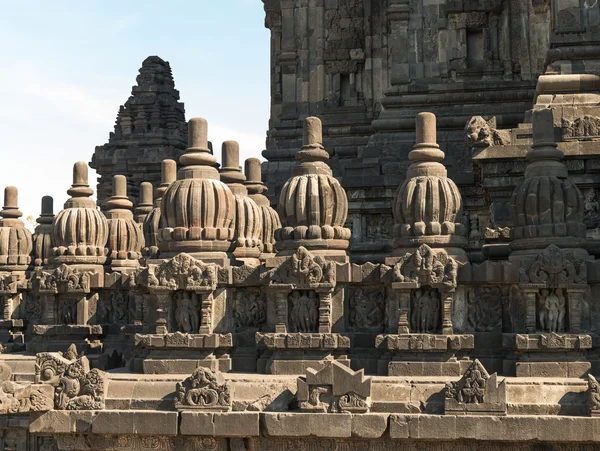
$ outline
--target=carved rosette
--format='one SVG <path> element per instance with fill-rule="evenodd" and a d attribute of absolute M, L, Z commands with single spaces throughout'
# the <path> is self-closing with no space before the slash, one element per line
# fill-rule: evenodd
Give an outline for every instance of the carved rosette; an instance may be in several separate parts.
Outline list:
<path fill-rule="evenodd" d="M 467 243 L 465 236 L 465 227 L 457 221 L 462 209 L 462 197 L 455 183 L 447 177 L 447 170 L 441 162 L 445 156 L 436 142 L 436 117 L 431 113 L 420 113 L 416 118 L 417 139 L 416 144 L 408 156 L 412 163 L 407 172 L 407 178 L 397 191 L 392 204 L 394 220 L 394 238 L 392 245 L 396 248 L 414 247 L 424 243 L 434 247 L 464 247 Z M 464 251 L 459 255 L 466 260 Z"/>
<path fill-rule="evenodd" d="M 568 248 L 585 248 L 586 227 L 583 222 L 584 212 L 584 204 L 582 194 L 574 183 L 568 179 L 568 171 L 563 161 L 564 155 L 554 141 L 553 117 L 551 109 L 534 110 L 533 121 L 533 145 L 527 156 L 529 163 L 525 172 L 525 179 L 514 191 L 511 200 L 514 228 L 511 249 L 524 252 L 531 249 L 542 249 L 551 244 Z"/>
<path fill-rule="evenodd" d="M 174 400 L 174 408 L 180 411 L 186 410 L 229 411 L 232 407 L 232 403 L 233 391 L 228 382 L 224 381 L 223 376 L 219 373 L 215 373 L 207 368 L 199 367 L 191 375 L 182 382 L 177 383 L 176 388 L 176 394 Z"/>
<path fill-rule="evenodd" d="M 131 209 L 133 205 L 127 196 L 127 180 L 125 176 L 119 175 L 115 175 L 113 179 L 113 195 L 107 204 L 109 210 L 107 214 L 109 229 L 109 234 L 107 246 L 109 251 L 109 258 L 111 258 L 111 268 L 115 270 L 127 268 L 136 268 L 140 265 L 138 261 L 141 257 L 141 251 L 144 245 L 144 237 L 141 229 L 134 219 Z"/>
<path fill-rule="evenodd" d="M 341 185 L 332 175 L 332 171 L 326 163 L 329 155 L 322 146 L 322 126 L 319 118 L 311 117 L 304 121 L 304 145 L 296 155 L 297 163 L 292 176 L 285 184 L 281 192 L 278 207 L 278 212 L 281 219 L 282 228 L 275 231 L 276 246 L 280 255 L 289 255 L 290 251 L 302 246 L 325 255 L 345 257 L 351 234 L 350 230 L 344 227 L 347 218 L 348 206 L 347 196 Z"/>
<path fill-rule="evenodd" d="M 31 232 L 26 228 L 23 222 L 20 218 L 23 214 L 19 211 L 18 204 L 18 192 L 17 188 L 13 186 L 5 187 L 4 198 L 4 205 L 0 214 L 1 217 L 0 222 L 0 269 L 9 271 L 13 270 L 20 271 L 27 269 L 31 260 L 31 254 L 33 247 Z"/>
<path fill-rule="evenodd" d="M 88 184 L 88 166 L 83 162 L 78 162 L 74 165 L 73 174 L 73 185 L 67 192 L 71 197 L 64 205 L 64 209 L 57 214 L 53 223 L 54 261 L 58 263 L 88 263 L 103 264 L 106 260 L 107 251 L 105 247 L 108 239 L 108 223 L 104 215 L 97 209 L 94 201 L 89 198 L 93 193 Z"/>
<path fill-rule="evenodd" d="M 219 174 L 214 166 L 216 160 L 208 148 L 207 125 L 205 119 L 195 118 L 190 120 L 188 125 L 189 139 L 189 146 L 184 155 L 179 160 L 183 166 L 179 173 L 179 179 L 171 184 L 163 196 L 161 204 L 161 228 L 159 232 L 159 251 L 167 257 L 183 252 L 193 253 L 196 257 L 218 259 L 224 265 L 234 237 L 235 201 L 234 196 L 228 186 L 219 180 Z"/>
<path fill-rule="evenodd" d="M 49 196 L 44 196 L 42 199 L 41 215 L 37 220 L 38 225 L 36 227 L 33 236 L 32 256 L 34 267 L 40 267 L 47 264 L 52 254 L 53 245 L 52 236 L 53 229 L 52 225 L 54 217 L 53 208 L 53 198 Z"/>

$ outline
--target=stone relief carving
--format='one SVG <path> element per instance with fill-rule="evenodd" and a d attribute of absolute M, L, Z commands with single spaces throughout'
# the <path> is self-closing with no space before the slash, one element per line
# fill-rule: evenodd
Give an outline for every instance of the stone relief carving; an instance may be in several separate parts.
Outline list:
<path fill-rule="evenodd" d="M 314 256 L 303 247 L 301 245 L 294 254 L 278 267 L 271 271 L 270 276 L 270 282 L 276 284 L 291 284 L 299 288 L 311 287 L 317 284 L 329 284 L 334 285 L 336 276 L 334 263 L 327 261 L 320 256 Z"/>
<path fill-rule="evenodd" d="M 346 412 L 363 413 L 369 411 L 370 407 L 371 385 L 371 378 L 364 378 L 364 370 L 354 371 L 338 362 L 334 361 L 328 363 L 319 371 L 309 367 L 305 376 L 297 378 L 297 395 L 300 411 L 309 412 Z"/>
<path fill-rule="evenodd" d="M 199 409 L 225 411 L 231 410 L 232 402 L 232 389 L 229 384 L 225 381 L 220 373 L 215 373 L 207 368 L 199 367 L 191 375 L 182 382 L 177 383 L 176 388 L 176 395 L 174 399 L 174 405 L 177 410 Z"/>
<path fill-rule="evenodd" d="M 246 328 L 253 328 L 258 329 L 266 322 L 266 304 L 264 296 L 260 291 L 237 291 L 234 297 L 233 304 L 233 311 L 232 315 L 235 329 Z"/>
<path fill-rule="evenodd" d="M 480 332 L 489 332 L 502 327 L 502 306 L 503 302 L 507 302 L 509 296 L 507 291 L 501 287 L 475 287 L 473 290 L 468 292 L 468 301 L 467 318 L 469 326 L 473 331 Z"/>
<path fill-rule="evenodd" d="M 290 294 L 289 299 L 290 306 L 289 313 L 289 322 L 290 332 L 298 332 L 303 333 L 312 332 L 316 332 L 318 328 L 319 312 L 319 296 L 313 291 L 309 291 L 303 290 L 301 291 L 294 291 Z"/>
<path fill-rule="evenodd" d="M 350 314 L 349 323 L 352 328 L 357 331 L 371 331 L 378 332 L 382 330 L 384 324 L 385 312 L 385 305 L 384 290 L 380 288 L 354 288 L 350 295 Z"/>
<path fill-rule="evenodd" d="M 597 191 L 593 188 L 589 188 L 582 191 L 584 202 L 584 222 L 588 228 L 597 228 L 600 224 L 600 204 Z"/>
<path fill-rule="evenodd" d="M 600 117 L 588 115 L 584 115 L 575 119 L 572 121 L 563 118 L 561 124 L 563 140 L 570 140 L 574 139 L 578 140 L 585 139 L 600 138 Z"/>
<path fill-rule="evenodd" d="M 492 146 L 501 146 L 510 144 L 510 132 L 507 130 L 498 130 L 496 124 L 496 117 L 486 120 L 480 116 L 473 116 L 467 123 L 465 127 L 465 140 L 467 147 L 471 149 L 476 148 L 484 148 Z"/>
<path fill-rule="evenodd" d="M 434 333 L 438 331 L 441 324 L 441 303 L 439 294 L 437 290 L 429 287 L 423 287 L 411 292 L 410 327 L 411 332 L 422 333 Z"/>
<path fill-rule="evenodd" d="M 191 333 L 195 334 L 199 332 L 200 322 L 199 306 L 197 296 L 193 293 L 181 290 L 174 293 L 175 305 L 175 322 L 177 331 L 187 334 Z"/>
<path fill-rule="evenodd" d="M 94 369 L 90 370 L 89 365 L 89 360 L 85 357 L 81 357 L 74 362 L 68 365 L 62 377 L 60 377 L 58 386 L 55 387 L 55 405 L 58 410 L 100 410 L 104 409 L 105 388 L 105 380 L 104 376 L 100 370 Z"/>
<path fill-rule="evenodd" d="M 524 261 L 520 269 L 520 283 L 543 284 L 550 288 L 566 287 L 572 284 L 587 284 L 587 266 L 584 260 L 575 258 L 572 254 L 560 250 L 556 245 L 550 245 L 535 258 Z"/>
<path fill-rule="evenodd" d="M 217 284 L 217 268 L 215 264 L 205 264 L 201 261 L 196 259 L 185 253 L 181 253 L 159 265 L 148 265 L 147 272 L 147 283 L 149 287 L 160 287 L 172 290 L 181 289 L 193 290 L 199 288 L 215 289 Z"/>
<path fill-rule="evenodd" d="M 450 382 L 446 383 L 445 394 L 445 413 L 478 414 L 505 415 L 507 410 L 506 403 L 506 385 L 504 381 L 498 383 L 496 372 L 490 376 L 479 360 L 475 359 L 467 369 L 461 378 L 457 381 Z"/>
<path fill-rule="evenodd" d="M 427 245 L 423 243 L 414 254 L 407 253 L 394 267 L 394 280 L 397 282 L 417 282 L 423 285 L 444 285 L 450 287 L 456 287 L 458 270 L 458 263 L 446 254 L 442 252 L 436 253 Z"/>
<path fill-rule="evenodd" d="M 22 384 L 10 381 L 4 381 L 0 387 L 0 414 L 7 414 L 50 411 L 54 408 L 54 392 L 51 386 L 40 384 Z"/>
<path fill-rule="evenodd" d="M 81 271 L 65 264 L 62 264 L 51 273 L 44 271 L 38 271 L 34 274 L 32 282 L 37 286 L 39 290 L 63 293 L 70 292 L 80 292 L 89 293 L 90 289 L 90 285 L 91 273 L 87 271 Z"/>
<path fill-rule="evenodd" d="M 366 232 L 365 239 L 369 242 L 373 242 L 388 241 L 391 237 L 391 233 L 394 224 L 392 216 L 377 215 L 379 216 L 371 216 L 366 218 Z"/>
<path fill-rule="evenodd" d="M 560 287 L 555 289 L 541 289 L 538 298 L 538 315 L 539 325 L 542 331 L 551 333 L 564 332 L 565 328 L 565 321 L 567 304 L 565 295 Z"/>
<path fill-rule="evenodd" d="M 600 385 L 594 376 L 588 373 L 588 403 L 591 416 L 600 416 Z"/>

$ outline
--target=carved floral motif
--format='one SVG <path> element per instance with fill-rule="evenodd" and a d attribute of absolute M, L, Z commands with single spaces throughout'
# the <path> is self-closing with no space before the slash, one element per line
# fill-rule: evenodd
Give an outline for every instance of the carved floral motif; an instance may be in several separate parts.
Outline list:
<path fill-rule="evenodd" d="M 314 256 L 301 246 L 294 254 L 278 267 L 273 270 L 270 274 L 270 282 L 276 284 L 291 284 L 299 288 L 306 287 L 310 287 L 316 284 L 329 284 L 334 285 L 336 276 L 334 263 L 327 261 L 320 256 Z"/>
<path fill-rule="evenodd" d="M 149 287 L 163 287 L 171 290 L 182 289 L 195 290 L 193 289 L 204 288 L 215 289 L 217 284 L 217 269 L 215 264 L 205 264 L 201 261 L 196 259 L 185 253 L 181 253 L 159 265 L 148 265 L 147 274 L 147 283 Z"/>
<path fill-rule="evenodd" d="M 532 260 L 524 261 L 520 269 L 520 283 L 543 284 L 550 288 L 564 288 L 572 284 L 587 284 L 587 266 L 584 260 L 576 258 L 570 253 L 560 250 L 556 245 L 551 245 Z"/>
<path fill-rule="evenodd" d="M 174 405 L 177 410 L 195 409 L 218 410 L 230 410 L 232 403 L 232 390 L 227 382 L 225 382 L 220 374 L 212 372 L 209 368 L 198 367 L 190 377 L 186 378 L 183 382 L 177 383 L 176 390 L 176 395 L 174 399 Z"/>
<path fill-rule="evenodd" d="M 423 285 L 437 285 L 442 284 L 449 287 L 456 287 L 457 282 L 458 264 L 455 260 L 443 252 L 437 253 L 432 250 L 428 245 L 423 244 L 413 254 L 407 253 L 394 267 L 394 278 L 396 282 L 417 282 Z"/>

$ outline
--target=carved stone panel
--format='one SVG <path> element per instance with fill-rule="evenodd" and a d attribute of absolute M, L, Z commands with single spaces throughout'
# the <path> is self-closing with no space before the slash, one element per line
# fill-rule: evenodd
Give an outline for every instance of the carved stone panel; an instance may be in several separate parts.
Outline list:
<path fill-rule="evenodd" d="M 349 325 L 351 329 L 357 332 L 382 332 L 384 328 L 385 312 L 385 290 L 382 288 L 357 287 L 350 290 L 349 299 L 349 306 L 350 310 L 349 321 Z"/>

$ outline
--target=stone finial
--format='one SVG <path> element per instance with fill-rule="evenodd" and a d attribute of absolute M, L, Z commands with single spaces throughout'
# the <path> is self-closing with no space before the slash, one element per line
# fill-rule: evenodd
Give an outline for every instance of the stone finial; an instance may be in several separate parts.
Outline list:
<path fill-rule="evenodd" d="M 188 123 L 188 147 L 183 155 L 179 159 L 180 163 L 185 166 L 206 165 L 212 166 L 217 161 L 211 153 L 208 143 L 208 124 L 205 118 L 191 118 Z"/>
<path fill-rule="evenodd" d="M 0 212 L 0 216 L 5 220 L 9 220 L 14 219 L 19 220 L 20 224 L 24 224 L 18 219 L 22 216 L 22 212 L 18 209 L 18 191 L 17 187 L 13 186 L 7 186 L 4 191 L 4 204 Z"/>
<path fill-rule="evenodd" d="M 296 159 L 301 162 L 323 162 L 329 159 L 329 155 L 322 145 L 322 123 L 320 119 L 316 117 L 309 117 L 304 120 L 303 135 L 303 145 L 296 155 Z"/>
<path fill-rule="evenodd" d="M 161 201 L 164 194 L 170 185 L 177 180 L 177 165 L 175 161 L 170 159 L 162 160 L 161 167 L 161 183 L 156 192 L 156 198 L 154 204 L 155 208 L 160 206 Z"/>
<path fill-rule="evenodd" d="M 387 263 L 392 264 L 409 249 L 414 252 L 420 245 L 426 244 L 435 249 L 434 252 L 449 252 L 457 261 L 464 263 L 468 260 L 463 248 L 467 244 L 464 227 L 458 220 L 462 207 L 462 197 L 455 183 L 447 177 L 447 171 L 442 162 L 445 156 L 436 141 L 436 118 L 433 113 L 426 112 L 416 115 L 416 142 L 408 157 L 412 163 L 407 171 L 407 178 L 397 191 L 392 204 L 394 220 L 394 238 L 392 242 L 393 247 L 397 249 Z"/>
<path fill-rule="evenodd" d="M 30 231 L 26 229 L 23 222 L 20 218 L 22 214 L 18 207 L 18 191 L 16 187 L 12 186 L 7 186 L 4 192 L 4 205 L 0 214 L 0 256 L 0 270 L 18 271 L 25 270 L 31 261 L 30 255 L 32 251 L 32 235 Z"/>
<path fill-rule="evenodd" d="M 32 259 L 35 267 L 39 267 L 47 264 L 52 252 L 52 225 L 54 217 L 53 206 L 53 198 L 50 196 L 43 196 L 41 202 L 41 214 L 37 220 L 38 225 L 35 229 L 33 236 L 33 240 Z"/>
<path fill-rule="evenodd" d="M 239 144 L 235 141 L 225 141 L 222 145 L 222 167 L 220 173 L 222 182 L 226 183 L 235 196 L 236 207 L 235 230 L 235 247 L 233 254 L 237 259 L 249 265 L 257 265 L 261 262 L 258 260 L 263 246 L 261 238 L 263 226 L 262 221 L 262 213 L 255 201 L 248 196 L 248 192 L 244 183 L 246 179 L 239 166 Z"/>
<path fill-rule="evenodd" d="M 142 224 L 147 216 L 153 209 L 153 187 L 152 183 L 148 182 L 143 182 L 140 186 L 140 202 L 135 209 L 135 215 L 134 215 L 136 222 Z"/>
<path fill-rule="evenodd" d="M 113 178 L 113 195 L 107 204 L 108 210 L 122 209 L 131 210 L 133 203 L 128 199 L 127 194 L 127 178 L 123 175 L 115 175 Z"/>
<path fill-rule="evenodd" d="M 107 213 L 108 223 L 108 240 L 107 244 L 109 255 L 111 259 L 111 268 L 116 271 L 126 271 L 139 267 L 138 259 L 141 259 L 141 251 L 144 245 L 144 239 L 142 231 L 134 219 L 132 211 L 133 203 L 127 198 L 127 178 L 123 175 L 115 175 L 113 178 L 113 195 L 107 203 L 109 209 Z"/>
<path fill-rule="evenodd" d="M 525 176 L 549 175 L 553 175 L 560 178 L 565 178 L 569 175 L 567 169 L 563 162 L 564 154 L 558 147 L 555 141 L 554 137 L 553 114 L 551 109 L 541 109 L 533 111 L 533 142 L 531 150 L 528 152 L 526 158 L 530 162 L 525 171 Z"/>
<path fill-rule="evenodd" d="M 106 218 L 97 208 L 95 202 L 89 197 L 94 193 L 88 184 L 88 169 L 86 163 L 78 162 L 74 164 L 73 175 L 73 184 L 67 192 L 72 196 L 64 203 L 64 209 L 58 213 L 53 223 L 53 244 L 54 264 L 90 264 L 99 265 L 104 263 L 106 259 L 106 251 L 105 247 L 108 237 L 108 224 Z"/>
<path fill-rule="evenodd" d="M 188 122 L 189 146 L 179 160 L 183 166 L 178 173 L 178 180 L 172 183 L 164 194 L 161 204 L 161 223 L 162 227 L 159 231 L 159 248 L 162 257 L 171 257 L 182 252 L 186 252 L 199 259 L 224 265 L 228 264 L 229 258 L 226 252 L 230 250 L 234 238 L 235 200 L 233 194 L 228 186 L 219 180 L 219 174 L 216 168 L 216 159 L 209 151 L 206 119 L 194 118 Z"/>
<path fill-rule="evenodd" d="M 262 233 L 261 238 L 263 245 L 263 250 L 259 258 L 262 262 L 268 258 L 273 257 L 275 242 L 274 232 L 282 226 L 278 214 L 270 205 L 269 199 L 263 194 L 267 192 L 267 187 L 262 183 L 261 170 L 261 161 L 257 158 L 250 158 L 245 161 L 245 172 L 247 180 L 244 184 L 247 189 L 249 197 L 256 202 L 262 213 Z"/>
<path fill-rule="evenodd" d="M 515 190 L 511 198 L 511 207 L 514 225 L 513 240 L 510 244 L 512 252 L 510 259 L 526 258 L 533 249 L 544 249 L 553 244 L 559 248 L 567 248 L 576 249 L 578 254 L 584 258 L 588 255 L 584 249 L 586 240 L 586 226 L 583 222 L 584 216 L 584 203 L 582 195 L 578 188 L 568 177 L 568 171 L 563 161 L 564 154 L 557 146 L 554 137 L 553 115 L 551 109 L 542 109 L 533 111 L 533 141 L 532 148 L 527 155 L 528 164 L 525 170 L 525 178 Z"/>
<path fill-rule="evenodd" d="M 222 181 L 230 186 L 234 192 L 240 191 L 244 194 L 248 194 L 245 189 L 240 185 L 247 180 L 241 170 L 239 163 L 239 144 L 235 141 L 225 141 L 222 145 L 222 167 L 220 171 Z"/>
<path fill-rule="evenodd" d="M 310 117 L 304 120 L 304 144 L 296 155 L 297 163 L 293 171 L 293 175 L 285 184 L 280 194 L 278 210 L 283 227 L 275 232 L 278 249 L 278 257 L 293 255 L 300 246 L 304 246 L 312 252 L 342 262 L 348 261 L 346 250 L 349 246 L 350 230 L 344 227 L 348 210 L 347 194 L 338 181 L 332 175 L 332 171 L 325 161 L 330 157 L 322 145 L 322 123 L 317 117 Z"/>

